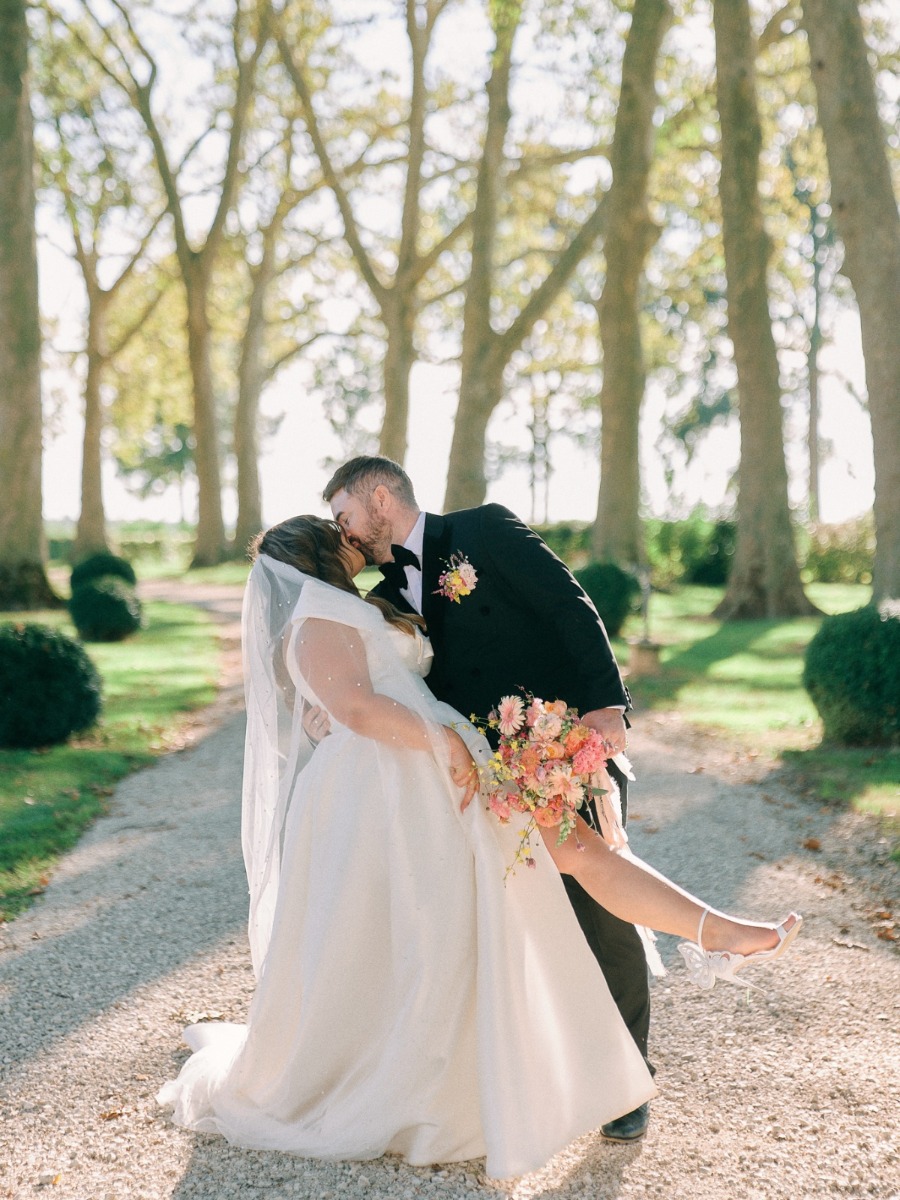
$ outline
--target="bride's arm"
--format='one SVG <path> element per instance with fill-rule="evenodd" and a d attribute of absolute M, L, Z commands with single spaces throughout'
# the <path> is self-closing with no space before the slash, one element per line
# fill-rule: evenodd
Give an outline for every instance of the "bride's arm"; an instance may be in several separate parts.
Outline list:
<path fill-rule="evenodd" d="M 299 635 L 297 648 L 300 670 L 312 689 L 335 719 L 354 732 L 377 741 L 434 754 L 434 736 L 442 736 L 448 745 L 451 777 L 457 785 L 466 789 L 463 804 L 465 808 L 474 793 L 477 777 L 474 761 L 459 734 L 454 730 L 440 724 L 427 722 L 402 704 L 373 690 L 362 639 L 357 630 L 327 620 L 311 618 L 305 621 Z"/>

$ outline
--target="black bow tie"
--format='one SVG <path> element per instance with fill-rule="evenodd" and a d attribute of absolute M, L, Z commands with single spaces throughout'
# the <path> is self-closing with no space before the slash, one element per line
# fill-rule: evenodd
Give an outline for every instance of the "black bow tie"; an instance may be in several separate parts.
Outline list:
<path fill-rule="evenodd" d="M 417 555 L 405 546 L 393 544 L 390 548 L 393 560 L 380 564 L 379 569 L 387 582 L 391 584 L 398 590 L 408 587 L 405 566 L 412 566 L 421 571 L 420 561 Z"/>

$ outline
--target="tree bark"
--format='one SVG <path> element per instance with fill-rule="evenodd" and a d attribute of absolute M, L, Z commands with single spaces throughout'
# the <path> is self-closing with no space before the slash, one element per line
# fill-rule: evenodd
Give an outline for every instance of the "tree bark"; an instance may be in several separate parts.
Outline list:
<path fill-rule="evenodd" d="M 472 252 L 464 307 L 459 401 L 454 426 L 444 505 L 445 511 L 481 504 L 486 495 L 485 450 L 486 432 L 492 413 L 503 397 L 503 376 L 510 359 L 551 306 L 604 229 L 606 210 L 603 196 L 598 197 L 594 209 L 558 255 L 550 269 L 505 330 L 495 331 L 491 321 L 495 282 L 494 258 L 500 194 L 506 180 L 504 144 L 511 116 L 509 101 L 512 45 L 522 12 L 518 0 L 496 7 L 504 22 L 498 28 L 492 73 L 487 85 L 488 115 L 472 219 Z"/>
<path fill-rule="evenodd" d="M 188 314 L 188 349 L 193 392 L 195 450 L 194 455 L 198 486 L 198 520 L 191 567 L 209 566 L 225 560 L 228 553 L 221 502 L 218 419 L 211 357 L 212 331 L 209 309 L 209 294 L 213 272 L 224 240 L 226 219 L 233 206 L 243 176 L 241 160 L 245 132 L 255 93 L 257 64 L 271 36 L 272 9 L 265 3 L 252 15 L 257 24 L 252 33 L 243 27 L 241 7 L 236 5 L 232 32 L 236 77 L 230 110 L 227 149 L 215 212 L 202 246 L 195 250 L 188 235 L 184 203 L 161 129 L 153 111 L 152 100 L 159 66 L 130 23 L 128 27 L 131 43 L 144 63 L 142 73 L 129 69 L 133 101 L 147 129 L 172 221 L 176 255 L 185 290 Z"/>
<path fill-rule="evenodd" d="M 812 76 L 817 90 L 819 120 L 825 140 L 831 183 L 831 204 L 835 226 L 846 250 L 843 269 L 853 285 L 859 309 L 868 396 L 874 442 L 876 551 L 873 578 L 873 600 L 900 597 L 900 347 L 896 332 L 900 305 L 900 222 L 859 11 L 855 0 L 803 0 L 804 23 L 809 41 Z"/>
<path fill-rule="evenodd" d="M 32 123 L 28 89 L 28 36 L 24 0 L 0 0 L 0 179 L 0 492 L 0 610 L 22 610 L 59 605 L 46 575 L 42 515 L 42 426 L 39 323 Z"/>
<path fill-rule="evenodd" d="M 408 289 L 399 285 L 390 291 L 382 310 L 382 315 L 387 335 L 383 371 L 385 407 L 379 442 L 379 453 L 402 464 L 407 453 L 410 398 L 410 377 L 415 358 L 414 332 L 417 308 Z"/>
<path fill-rule="evenodd" d="M 198 518 L 192 567 L 215 565 L 226 557 L 226 538 L 221 506 L 221 482 L 215 388 L 212 369 L 212 330 L 207 306 L 209 286 L 204 267 L 210 261 L 192 256 L 187 270 L 182 267 L 188 310 L 188 349 L 193 391 L 193 408 L 194 458 L 198 484 Z"/>
<path fill-rule="evenodd" d="M 808 429 L 807 438 L 808 460 L 808 513 L 810 521 L 816 524 L 819 520 L 821 511 L 820 496 L 820 461 L 819 428 L 820 421 L 819 388 L 820 374 L 818 360 L 821 338 L 818 314 L 811 330 L 807 355 L 808 411 Z M 819 305 L 817 297 L 816 302 L 817 314 Z"/>
<path fill-rule="evenodd" d="M 521 17 L 521 5 L 511 3 L 506 10 L 507 24 L 498 26 L 493 68 L 487 84 L 488 111 L 481 159 L 479 163 L 472 227 L 471 264 L 464 305 L 461 356 L 460 397 L 453 431 L 444 508 L 450 510 L 478 505 L 484 501 L 486 487 L 484 458 L 487 426 L 502 389 L 503 364 L 496 361 L 496 337 L 491 324 L 491 300 L 494 284 L 494 260 L 499 202 L 504 173 L 504 145 L 511 117 L 509 94 L 514 39 Z"/>
<path fill-rule="evenodd" d="M 717 95 L 721 133 L 721 167 L 720 186 L 727 285 L 728 323 L 737 368 L 741 432 L 737 534 L 734 561 L 727 588 L 715 615 L 730 619 L 795 616 L 816 611 L 803 591 L 795 549 L 788 495 L 778 363 L 768 306 L 767 271 L 770 244 L 764 228 L 758 189 L 759 161 L 762 139 L 755 89 L 755 51 L 748 0 L 715 0 L 713 10 L 716 46 Z"/>
<path fill-rule="evenodd" d="M 280 207 L 269 227 L 264 231 L 262 257 L 254 273 L 238 371 L 238 395 L 234 425 L 234 446 L 237 470 L 237 493 L 238 507 L 233 549 L 235 554 L 243 552 L 253 537 L 263 528 L 261 486 L 259 471 L 259 412 L 261 395 L 269 374 L 264 361 L 266 323 L 265 304 L 269 288 L 275 275 L 276 242 L 281 230 L 284 212 Z"/>
<path fill-rule="evenodd" d="M 332 191 L 340 213 L 345 239 L 361 277 L 377 305 L 386 333 L 383 379 L 385 408 L 378 451 L 402 464 L 407 454 L 410 374 L 416 360 L 415 323 L 423 305 L 421 284 L 441 255 L 456 243 L 470 223 L 466 215 L 442 238 L 424 251 L 421 247 L 423 169 L 427 147 L 425 125 L 429 112 L 425 66 L 436 24 L 447 5 L 447 0 L 405 0 L 405 20 L 410 49 L 411 91 L 407 122 L 408 148 L 396 267 L 392 274 L 367 250 L 345 179 L 334 160 L 316 114 L 305 66 L 297 60 L 294 49 L 283 34 L 278 36 L 279 51 L 302 104 L 307 129 L 327 186 Z"/>
<path fill-rule="evenodd" d="M 601 471 L 597 513 L 590 540 L 594 558 L 638 566 L 644 558 L 640 508 L 639 422 L 645 384 L 640 322 L 639 288 L 646 258 L 659 232 L 651 219 L 647 203 L 647 186 L 653 151 L 653 115 L 656 104 L 655 71 L 661 42 L 672 16 L 668 0 L 636 0 L 623 59 L 621 91 L 611 152 L 612 182 L 606 199 L 607 219 L 605 238 L 606 278 L 597 308 L 603 356 L 603 380 L 600 397 L 602 422 Z"/>
<path fill-rule="evenodd" d="M 89 289 L 86 373 L 84 391 L 84 429 L 82 450 L 81 505 L 72 552 L 72 561 L 76 562 L 96 553 L 110 551 L 102 492 L 102 455 L 101 450 L 103 423 L 102 400 L 102 376 L 106 359 L 103 346 L 103 329 L 106 307 L 99 288 L 93 288 L 87 280 Z"/>

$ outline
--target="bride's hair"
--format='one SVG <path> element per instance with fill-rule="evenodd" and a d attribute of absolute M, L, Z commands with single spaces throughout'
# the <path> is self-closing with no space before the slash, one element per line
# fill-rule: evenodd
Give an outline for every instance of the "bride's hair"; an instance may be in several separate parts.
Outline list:
<path fill-rule="evenodd" d="M 287 520 L 256 535 L 248 548 L 248 555 L 252 561 L 260 554 L 282 561 L 302 572 L 337 588 L 362 598 L 351 576 L 344 554 L 344 539 L 340 526 L 334 521 L 310 515 L 302 515 Z M 387 601 L 377 597 L 367 596 L 365 600 L 380 610 L 387 621 L 409 635 L 414 633 L 415 629 L 424 625 L 422 618 L 416 614 L 403 613 Z"/>

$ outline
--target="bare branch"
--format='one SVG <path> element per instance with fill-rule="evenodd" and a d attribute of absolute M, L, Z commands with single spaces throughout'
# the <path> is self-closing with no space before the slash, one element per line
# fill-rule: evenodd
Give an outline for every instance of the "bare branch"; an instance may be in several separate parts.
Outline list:
<path fill-rule="evenodd" d="M 757 47 L 757 53 L 761 53 L 770 46 L 791 36 L 800 30 L 801 11 L 798 0 L 787 0 L 789 1 L 776 11 L 766 24 L 758 40 Z"/>
<path fill-rule="evenodd" d="M 170 278 L 164 286 L 160 288 L 135 319 L 131 325 L 126 329 L 111 348 L 106 356 L 107 360 L 114 359 L 122 352 L 132 339 L 140 330 L 158 306 L 171 282 Z"/>
<path fill-rule="evenodd" d="M 557 259 L 550 271 L 539 286 L 531 295 L 515 319 L 503 333 L 496 335 L 491 352 L 500 356 L 504 361 L 514 349 L 520 345 L 562 290 L 579 264 L 604 230 L 606 216 L 605 198 L 601 198 L 593 211 Z"/>
<path fill-rule="evenodd" d="M 451 249 L 458 239 L 472 227 L 473 214 L 469 210 L 456 225 L 427 252 L 419 256 L 411 275 L 413 282 L 419 282 L 426 275 L 444 253 Z"/>
<path fill-rule="evenodd" d="M 303 341 L 298 343 L 273 360 L 264 370 L 264 377 L 267 381 L 272 379 L 282 367 L 300 355 L 317 341 L 324 337 L 333 336 L 330 331 L 323 330 L 316 333 Z"/>
<path fill-rule="evenodd" d="M 301 101 L 307 129 L 320 163 L 325 181 L 334 194 L 343 222 L 345 238 L 362 275 L 379 305 L 383 308 L 388 302 L 389 290 L 379 277 L 371 260 L 363 245 L 354 213 L 346 192 L 326 146 L 312 102 L 311 93 L 302 69 L 298 66 L 284 35 L 280 31 L 277 35 L 277 43 L 286 68 Z"/>

